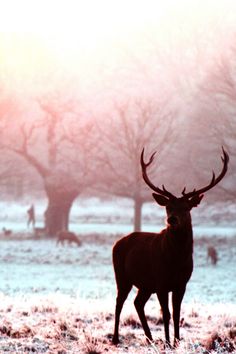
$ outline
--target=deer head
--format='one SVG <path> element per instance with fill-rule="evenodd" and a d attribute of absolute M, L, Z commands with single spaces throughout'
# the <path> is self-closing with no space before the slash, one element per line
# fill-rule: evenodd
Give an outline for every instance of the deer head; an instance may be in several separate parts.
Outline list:
<path fill-rule="evenodd" d="M 147 163 L 144 162 L 144 149 L 142 150 L 141 157 L 141 165 L 143 178 L 145 182 L 155 193 L 152 194 L 156 202 L 160 205 L 166 207 L 167 217 L 167 222 L 169 226 L 173 228 L 177 228 L 182 225 L 187 220 L 186 218 L 190 217 L 190 212 L 193 207 L 197 207 L 200 203 L 203 197 L 205 192 L 211 189 L 221 181 L 225 175 L 228 167 L 229 156 L 222 146 L 223 156 L 221 158 L 223 163 L 223 167 L 217 178 L 213 170 L 211 182 L 206 186 L 197 190 L 195 188 L 192 192 L 186 193 L 186 187 L 183 189 L 181 197 L 177 197 L 171 193 L 162 185 L 162 189 L 154 185 L 151 181 L 147 174 L 147 167 L 153 162 L 156 152 L 153 153 Z"/>

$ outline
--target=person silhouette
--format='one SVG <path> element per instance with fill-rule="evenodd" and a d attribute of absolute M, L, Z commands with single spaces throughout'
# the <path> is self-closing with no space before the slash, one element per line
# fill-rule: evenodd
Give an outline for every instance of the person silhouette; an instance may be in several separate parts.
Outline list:
<path fill-rule="evenodd" d="M 28 229 L 32 223 L 32 225 L 33 229 L 35 226 L 35 212 L 33 203 L 27 211 L 28 217 L 27 224 Z"/>

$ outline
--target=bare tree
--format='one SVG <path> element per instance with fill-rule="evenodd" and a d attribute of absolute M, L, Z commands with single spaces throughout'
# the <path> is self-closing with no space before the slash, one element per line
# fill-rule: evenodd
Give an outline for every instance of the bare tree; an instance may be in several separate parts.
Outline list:
<path fill-rule="evenodd" d="M 192 120 L 192 128 L 200 141 L 204 140 L 204 144 L 208 146 L 208 151 L 213 150 L 219 143 L 224 146 L 230 155 L 231 159 L 228 176 L 225 181 L 219 188 L 225 198 L 230 199 L 235 199 L 236 191 L 234 184 L 236 173 L 235 165 L 236 159 L 235 147 L 236 135 L 236 62 L 235 60 L 236 48 L 232 46 L 230 49 L 220 54 L 212 60 L 203 81 L 199 84 L 196 98 L 198 102 L 195 115 L 197 123 Z"/>
<path fill-rule="evenodd" d="M 22 193 L 23 191 L 23 181 L 30 180 L 31 171 L 27 171 L 21 161 L 11 152 L 7 150 L 1 150 L 0 163 L 0 185 L 2 193 L 6 192 L 6 197 L 9 197 L 9 193 L 13 198 Z M 14 119 L 11 117 L 18 115 L 20 112 L 20 106 L 16 96 L 6 88 L 3 82 L 1 82 L 0 95 L 0 129 L 1 137 L 0 146 L 3 147 L 4 145 L 4 139 L 11 140 L 11 132 L 7 130 L 7 126 L 12 128 L 13 132 L 15 128 L 13 123 Z"/>
<path fill-rule="evenodd" d="M 143 147 L 148 145 L 152 149 L 156 149 L 161 152 L 162 158 L 165 152 L 168 148 L 168 143 L 173 135 L 174 130 L 173 125 L 173 115 L 167 109 L 163 103 L 159 104 L 152 99 L 147 98 L 145 99 L 137 99 L 119 104 L 116 103 L 108 118 L 102 122 L 98 123 L 100 133 L 103 143 L 101 148 L 102 150 L 100 158 L 103 166 L 102 170 L 103 178 L 101 175 L 99 187 L 102 191 L 121 197 L 131 198 L 134 202 L 134 229 L 137 231 L 141 229 L 141 219 L 142 207 L 144 203 L 150 200 L 150 196 L 142 181 L 139 161 L 141 152 Z"/>
<path fill-rule="evenodd" d="M 90 166 L 87 162 L 88 154 L 90 144 L 95 144 L 91 137 L 93 130 L 90 123 L 85 117 L 81 117 L 82 113 L 76 112 L 76 102 L 72 102 L 68 97 L 62 98 L 61 94 L 56 93 L 53 95 L 45 96 L 37 99 L 38 108 L 31 109 L 27 105 L 27 115 L 34 114 L 34 119 L 27 117 L 19 118 L 15 120 L 5 121 L 4 129 L 5 133 L 5 140 L 1 142 L 3 147 L 23 158 L 27 163 L 34 167 L 42 179 L 45 190 L 48 200 L 48 204 L 45 213 L 45 221 L 47 233 L 51 236 L 55 236 L 58 231 L 68 229 L 70 211 L 74 201 L 81 192 L 89 185 L 91 181 L 88 177 L 88 170 Z"/>

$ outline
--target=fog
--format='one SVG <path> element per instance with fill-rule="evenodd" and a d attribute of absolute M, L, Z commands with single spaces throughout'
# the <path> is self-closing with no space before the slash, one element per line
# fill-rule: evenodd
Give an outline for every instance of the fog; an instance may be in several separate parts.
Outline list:
<path fill-rule="evenodd" d="M 171 189 L 172 193 L 179 195 L 185 186 L 189 190 L 208 183 L 213 169 L 217 173 L 221 167 L 221 145 L 230 153 L 230 163 L 228 175 L 217 190 L 208 194 L 216 201 L 233 199 L 235 194 L 234 181 L 235 170 L 234 137 L 235 120 L 234 116 L 235 98 L 235 5 L 229 1 L 194 1 L 190 3 L 185 1 L 149 2 L 136 4 L 132 1 L 127 3 L 113 4 L 103 1 L 99 6 L 92 2 L 87 4 L 71 2 L 67 6 L 62 2 L 54 15 L 53 2 L 46 9 L 44 2 L 35 9 L 26 1 L 18 11 L 22 16 L 21 20 L 13 16 L 9 20 L 12 26 L 5 20 L 10 14 L 8 5 L 4 9 L 5 17 L 0 28 L 1 76 L 1 147 L 4 152 L 0 160 L 2 175 L 3 195 L 14 200 L 16 193 L 23 198 L 29 194 L 38 195 L 43 198 L 52 184 L 73 194 L 73 202 L 79 195 L 128 197 L 134 200 L 141 199 L 142 204 L 151 199 L 141 179 L 139 157 L 144 145 L 146 159 L 153 151 L 158 150 L 152 173 L 155 180 Z M 9 195 L 9 183 L 13 183 L 17 191 Z"/>

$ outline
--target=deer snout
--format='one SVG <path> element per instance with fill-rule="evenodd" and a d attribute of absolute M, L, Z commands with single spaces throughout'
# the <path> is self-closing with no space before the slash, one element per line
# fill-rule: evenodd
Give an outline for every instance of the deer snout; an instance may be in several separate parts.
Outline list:
<path fill-rule="evenodd" d="M 167 219 L 167 223 L 171 226 L 178 226 L 180 224 L 179 219 L 177 216 L 173 215 L 169 216 Z"/>

